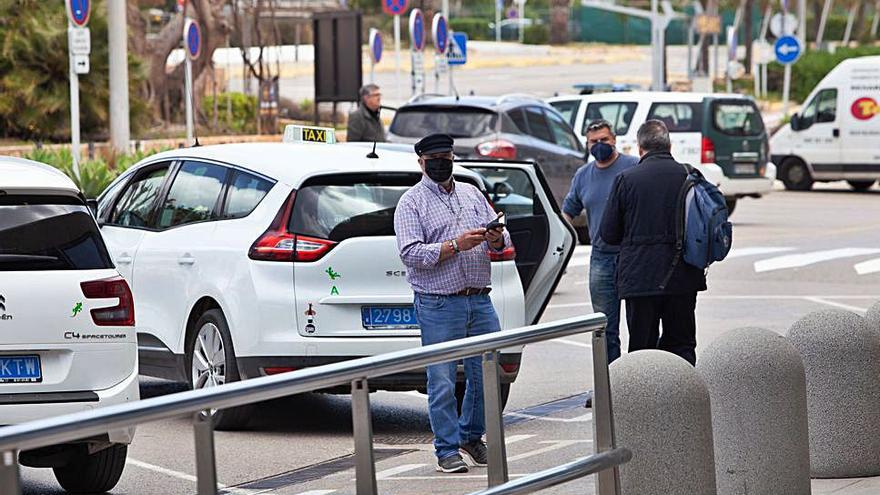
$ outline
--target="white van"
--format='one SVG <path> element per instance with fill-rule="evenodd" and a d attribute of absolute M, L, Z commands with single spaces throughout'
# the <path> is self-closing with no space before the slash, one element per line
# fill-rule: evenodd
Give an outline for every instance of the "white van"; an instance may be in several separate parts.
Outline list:
<path fill-rule="evenodd" d="M 781 128 L 771 139 L 772 160 L 779 169 L 778 175 L 788 190 L 809 190 L 816 181 L 846 180 L 856 191 L 868 190 L 880 176 L 880 55 L 843 60 L 812 91 L 801 113 L 793 115 L 790 123 Z"/>

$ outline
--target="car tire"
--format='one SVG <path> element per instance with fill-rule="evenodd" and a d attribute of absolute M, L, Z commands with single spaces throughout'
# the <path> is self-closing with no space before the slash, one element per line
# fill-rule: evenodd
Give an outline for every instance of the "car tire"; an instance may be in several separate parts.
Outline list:
<path fill-rule="evenodd" d="M 121 444 L 115 444 L 109 447 L 89 455 L 86 449 L 82 449 L 82 454 L 77 456 L 65 466 L 52 468 L 56 479 L 63 489 L 70 493 L 103 493 L 115 488 L 124 470 L 127 453 L 127 445 Z"/>
<path fill-rule="evenodd" d="M 728 212 L 728 216 L 731 216 L 735 210 L 737 205 L 738 199 L 736 198 L 725 198 L 725 202 L 727 207 Z"/>
<path fill-rule="evenodd" d="M 868 190 L 874 185 L 875 181 L 871 180 L 850 180 L 846 182 L 851 186 L 853 190 L 859 192 L 863 192 Z"/>
<path fill-rule="evenodd" d="M 457 382 L 455 387 L 456 405 L 456 409 L 459 416 L 461 415 L 461 410 L 466 386 L 464 382 Z M 501 401 L 502 411 L 504 410 L 507 404 L 509 397 L 511 384 L 507 383 L 501 383 Z"/>
<path fill-rule="evenodd" d="M 217 386 L 241 380 L 229 328 L 222 311 L 218 309 L 211 309 L 204 312 L 198 320 L 187 347 L 187 365 L 190 388 L 195 389 Z M 252 411 L 251 405 L 212 411 L 214 429 L 219 430 L 237 430 L 246 426 Z"/>
<path fill-rule="evenodd" d="M 790 157 L 783 161 L 781 169 L 781 177 L 785 187 L 787 190 L 802 191 L 806 191 L 811 190 L 814 182 L 808 167 L 801 159 Z"/>

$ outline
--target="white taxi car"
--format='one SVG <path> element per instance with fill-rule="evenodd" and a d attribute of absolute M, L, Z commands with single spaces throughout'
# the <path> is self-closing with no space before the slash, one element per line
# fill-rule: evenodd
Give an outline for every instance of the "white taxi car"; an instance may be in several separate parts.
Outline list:
<path fill-rule="evenodd" d="M 133 298 L 128 285 L 115 269 L 94 218 L 76 185 L 58 170 L 39 162 L 0 156 L 0 426 L 138 400 L 139 396 Z M 121 476 L 134 429 L 111 432 L 71 444 L 52 446 L 19 453 L 20 464 L 33 467 L 52 467 L 62 488 L 75 493 L 102 493 L 113 488 Z"/>
<path fill-rule="evenodd" d="M 379 148 L 374 156 L 370 149 L 351 145 L 288 142 L 217 145 L 174 150 L 149 157 L 118 178 L 99 198 L 98 217 L 113 259 L 131 286 L 138 305 L 137 328 L 142 374 L 184 381 L 197 388 L 420 346 L 418 323 L 412 310 L 412 292 L 405 279 L 406 269 L 399 258 L 393 228 L 393 215 L 400 196 L 422 176 L 415 154 Z M 489 190 L 497 208 L 504 210 L 515 247 L 493 259 L 493 299 L 504 329 L 537 322 L 574 248 L 574 235 L 563 219 L 539 170 L 533 164 L 475 161 L 457 163 L 455 177 Z M 425 372 L 414 372 L 370 381 L 371 388 L 389 390 L 425 390 Z M 246 407 L 217 412 L 215 423 L 219 428 L 240 428 L 249 417 Z M 521 351 L 502 354 L 503 381 L 507 390 L 518 373 Z M 332 137 L 299 129 L 297 136 Z"/>

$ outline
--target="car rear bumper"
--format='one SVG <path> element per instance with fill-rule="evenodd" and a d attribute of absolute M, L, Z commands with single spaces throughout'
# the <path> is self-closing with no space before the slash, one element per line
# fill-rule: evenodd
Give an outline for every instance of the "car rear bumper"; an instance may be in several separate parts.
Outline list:
<path fill-rule="evenodd" d="M 242 357 L 237 359 L 239 372 L 243 378 L 254 378 L 267 375 L 266 368 L 292 368 L 296 370 L 325 365 L 332 364 L 368 356 L 327 356 L 299 357 L 277 356 L 262 356 L 258 357 Z M 425 372 L 422 368 L 401 373 L 369 379 L 370 391 L 379 390 L 398 391 L 425 390 L 427 381 Z M 518 375 L 522 353 L 501 353 L 499 360 L 502 367 L 501 374 L 501 383 L 513 383 Z M 350 393 L 350 386 L 338 386 L 325 391 L 336 393 Z M 464 378 L 463 368 L 459 364 L 458 381 L 463 382 Z"/>
<path fill-rule="evenodd" d="M 727 197 L 735 197 L 760 196 L 768 194 L 773 190 L 773 186 L 776 178 L 776 166 L 772 163 L 768 163 L 763 177 L 741 178 L 736 178 L 724 177 L 721 181 L 719 188 L 722 193 Z"/>
<path fill-rule="evenodd" d="M 91 391 L 58 392 L 7 394 L 0 394 L 0 423 L 6 425 L 17 424 L 49 417 L 92 410 L 102 407 L 139 400 L 139 388 L 138 375 L 136 370 L 118 384 L 105 390 Z M 135 427 L 109 432 L 108 437 L 110 443 L 118 443 L 129 444 L 133 439 Z"/>

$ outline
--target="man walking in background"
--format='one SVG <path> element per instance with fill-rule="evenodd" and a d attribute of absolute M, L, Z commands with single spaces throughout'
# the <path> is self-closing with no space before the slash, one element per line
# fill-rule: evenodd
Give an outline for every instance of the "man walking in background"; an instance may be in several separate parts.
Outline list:
<path fill-rule="evenodd" d="M 671 144 L 668 129 L 660 120 L 648 120 L 638 129 L 639 165 L 620 174 L 615 181 L 601 224 L 600 234 L 605 243 L 620 246 L 617 280 L 619 296 L 626 301 L 630 352 L 645 349 L 660 349 L 675 353 L 694 365 L 696 361 L 696 340 L 695 311 L 697 292 L 706 290 L 706 280 L 703 270 L 682 262 L 676 262 L 676 215 L 681 214 L 680 193 L 688 173 L 685 166 L 675 161 L 671 154 Z M 662 320 L 662 336 L 659 329 Z"/>
<path fill-rule="evenodd" d="M 374 84 L 367 84 L 360 89 L 359 94 L 361 100 L 356 110 L 349 115 L 348 120 L 346 141 L 351 142 L 386 142 L 385 130 L 380 118 L 381 100 L 381 93 L 379 87 Z"/>

